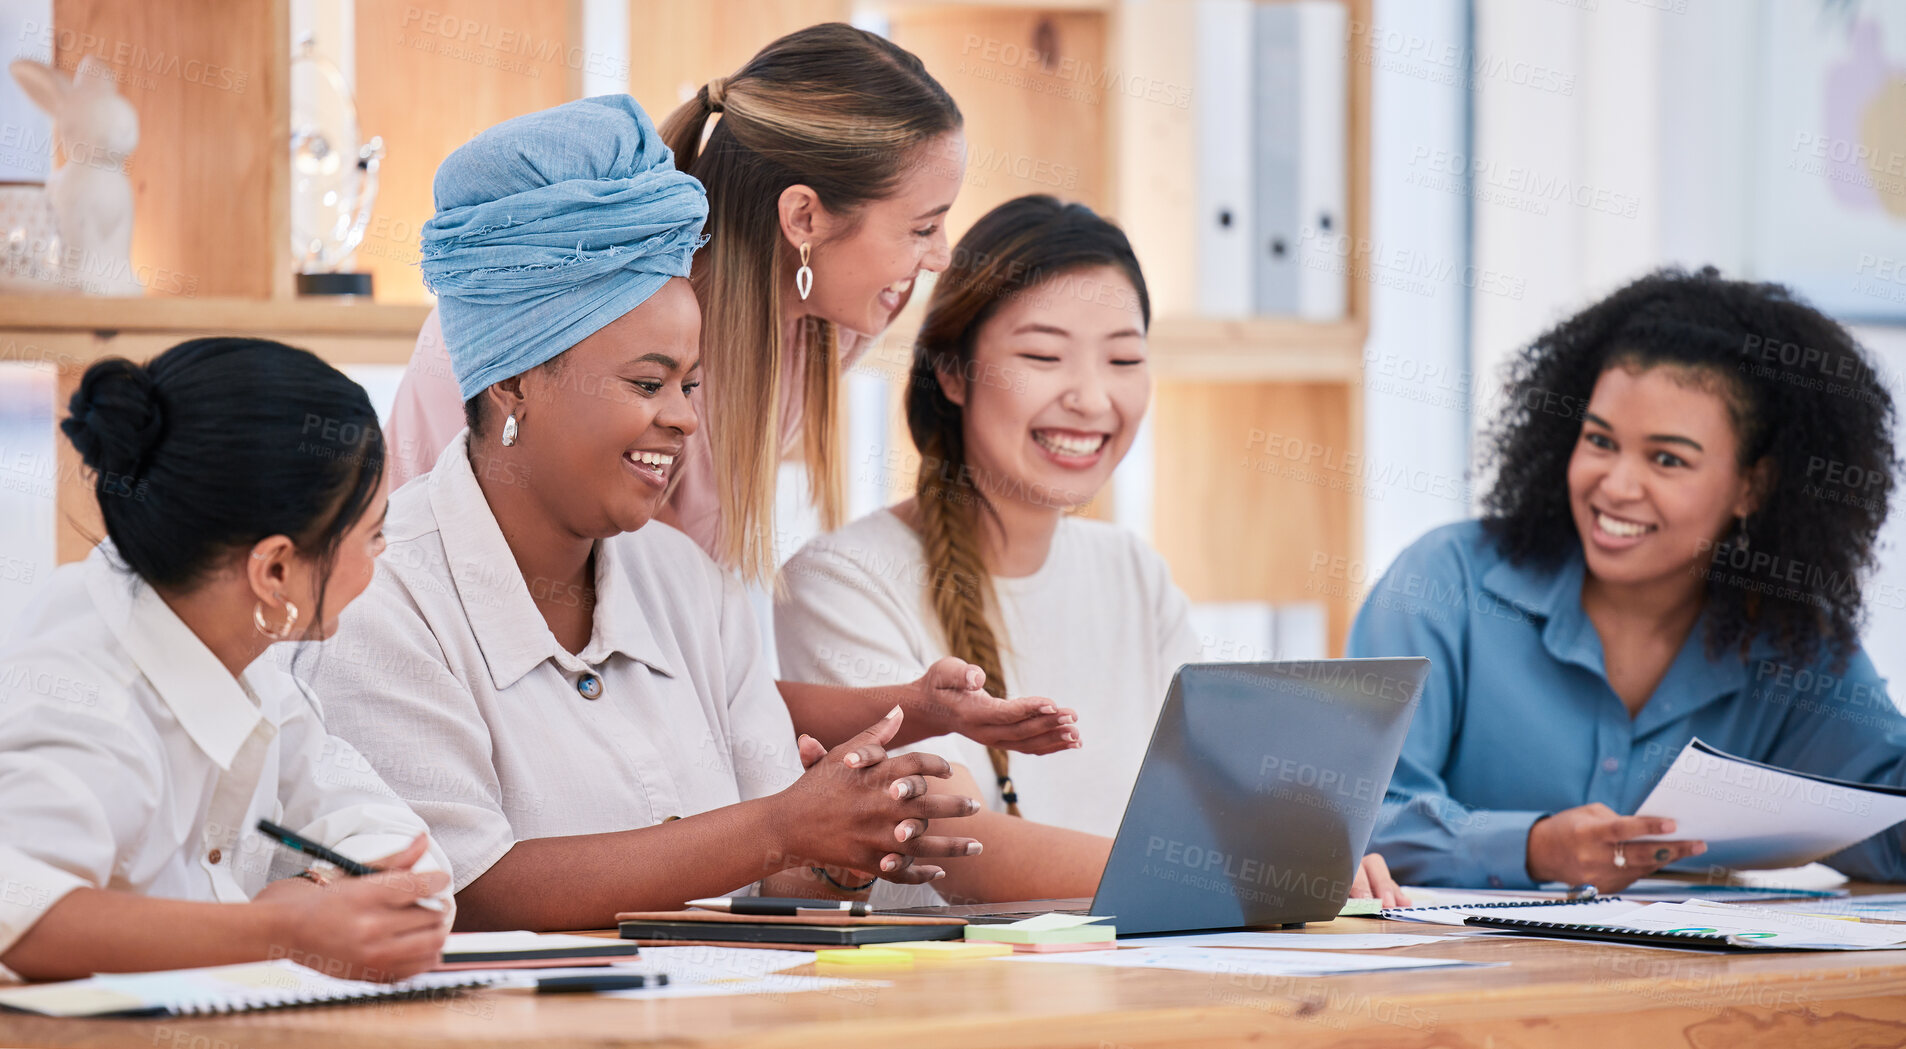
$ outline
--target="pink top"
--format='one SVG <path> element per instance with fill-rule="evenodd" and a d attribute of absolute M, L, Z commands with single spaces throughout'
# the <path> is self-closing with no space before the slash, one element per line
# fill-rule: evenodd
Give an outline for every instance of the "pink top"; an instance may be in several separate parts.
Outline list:
<path fill-rule="evenodd" d="M 392 491 L 431 470 L 440 454 L 465 427 L 463 403 L 444 340 L 437 309 L 433 308 L 419 333 L 411 359 L 398 388 L 386 431 L 387 467 Z M 679 476 L 662 519 L 688 535 L 713 557 L 719 524 L 719 498 L 713 482 L 714 464 L 705 426 L 688 436 L 677 472 Z M 801 435 L 801 400 L 798 379 L 803 370 L 793 367 L 788 372 L 798 380 L 790 384 L 782 413 L 782 449 L 784 457 L 799 447 Z M 873 344 L 873 338 L 842 330 L 843 367 L 850 367 Z M 692 396 L 699 412 L 703 406 L 700 388 Z M 802 347 L 797 341 L 790 350 L 798 356 Z"/>

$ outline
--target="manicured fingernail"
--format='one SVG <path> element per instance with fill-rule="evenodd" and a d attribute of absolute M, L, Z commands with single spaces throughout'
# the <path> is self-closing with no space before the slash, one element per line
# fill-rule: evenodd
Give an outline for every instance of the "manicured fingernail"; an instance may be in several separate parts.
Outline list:
<path fill-rule="evenodd" d="M 1675 830 L 1675 824 L 1673 820 L 1662 820 L 1658 826 L 1658 833 L 1673 833 Z"/>
<path fill-rule="evenodd" d="M 1059 718 L 1057 722 L 1061 726 L 1074 724 L 1077 720 L 1074 715 L 1064 715 Z"/>
<path fill-rule="evenodd" d="M 897 861 L 889 856 L 881 861 L 880 866 L 883 871 L 891 872 L 897 867 Z"/>
<path fill-rule="evenodd" d="M 967 814 L 971 814 L 980 810 L 981 806 L 977 800 L 970 798 L 966 800 L 966 810 Z"/>
<path fill-rule="evenodd" d="M 901 715 L 902 711 L 900 706 L 896 704 L 888 713 L 883 720 L 890 720 L 898 717 Z"/>
<path fill-rule="evenodd" d="M 946 876 L 946 872 L 943 870 L 938 870 L 933 876 L 932 880 L 936 881 L 942 879 Z"/>
<path fill-rule="evenodd" d="M 862 764 L 861 755 L 857 752 L 850 752 L 844 759 L 844 763 L 851 767 L 858 767 Z"/>
<path fill-rule="evenodd" d="M 1698 843 L 1693 847 L 1692 855 L 1701 855 L 1707 851 L 1707 846 L 1703 843 Z"/>
<path fill-rule="evenodd" d="M 1063 738 L 1069 742 L 1077 743 L 1079 739 L 1077 732 L 1067 732 L 1063 734 Z"/>
<path fill-rule="evenodd" d="M 976 668 L 969 668 L 966 678 L 969 689 L 980 689 L 983 685 L 983 672 Z"/>
<path fill-rule="evenodd" d="M 908 824 L 902 824 L 897 827 L 896 834 L 896 839 L 903 842 L 911 839 L 914 834 L 914 828 Z"/>
<path fill-rule="evenodd" d="M 904 799 L 910 796 L 912 791 L 911 785 L 909 781 L 903 780 L 894 783 L 892 792 L 896 799 Z"/>
<path fill-rule="evenodd" d="M 1057 712 L 1057 708 L 1050 704 L 1040 707 L 1039 713 L 1044 714 L 1051 714 Z"/>
<path fill-rule="evenodd" d="M 966 847 L 965 854 L 969 856 L 975 856 L 981 854 L 983 848 L 982 843 L 975 841 L 969 843 Z"/>

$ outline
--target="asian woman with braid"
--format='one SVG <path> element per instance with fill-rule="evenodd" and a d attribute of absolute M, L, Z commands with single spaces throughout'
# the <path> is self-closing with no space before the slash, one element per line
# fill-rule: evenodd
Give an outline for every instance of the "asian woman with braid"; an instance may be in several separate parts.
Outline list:
<path fill-rule="evenodd" d="M 938 279 L 915 350 L 906 401 L 909 432 L 920 456 L 912 498 L 810 543 L 785 567 L 775 617 L 782 673 L 798 680 L 825 682 L 902 681 L 943 651 L 984 669 L 988 688 L 1073 697 L 1092 732 L 1090 747 L 1039 756 L 1013 755 L 950 735 L 923 744 L 953 764 L 953 779 L 932 786 L 984 799 L 986 811 L 944 825 L 969 824 L 988 843 L 982 857 L 948 859 L 941 888 L 949 898 L 999 900 L 1085 896 L 1096 886 L 1172 674 L 1200 652 L 1188 623 L 1189 604 L 1162 559 L 1131 531 L 1068 513 L 1097 495 L 1129 448 L 1150 401 L 1145 338 L 1151 312 L 1144 277 L 1124 233 L 1084 206 L 1031 195 L 1006 203 L 979 220 L 955 248 L 951 265 Z M 1380 859 L 1368 857 L 1354 892 L 1369 895 L 1368 874 L 1387 897 L 1398 898 Z"/>

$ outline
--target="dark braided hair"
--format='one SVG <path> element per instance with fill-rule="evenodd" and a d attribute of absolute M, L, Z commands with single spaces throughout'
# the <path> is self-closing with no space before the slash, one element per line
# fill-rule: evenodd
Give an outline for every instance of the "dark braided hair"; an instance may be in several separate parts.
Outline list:
<path fill-rule="evenodd" d="M 1507 405 L 1486 434 L 1486 456 L 1497 472 L 1483 504 L 1485 528 L 1508 559 L 1554 565 L 1582 548 L 1571 511 L 1567 472 L 1594 384 L 1611 367 L 1647 368 L 1663 364 L 1691 370 L 1724 398 L 1739 441 L 1741 470 L 1766 463 L 1768 483 L 1745 527 L 1717 540 L 1705 570 L 1709 658 L 1767 636 L 1787 661 L 1810 663 L 1824 645 L 1840 660 L 1856 649 L 1862 612 L 1862 577 L 1874 564 L 1875 543 L 1894 486 L 1893 401 L 1866 353 L 1845 329 L 1777 284 L 1725 280 L 1711 267 L 1692 273 L 1670 267 L 1644 276 L 1545 332 L 1507 366 Z"/>

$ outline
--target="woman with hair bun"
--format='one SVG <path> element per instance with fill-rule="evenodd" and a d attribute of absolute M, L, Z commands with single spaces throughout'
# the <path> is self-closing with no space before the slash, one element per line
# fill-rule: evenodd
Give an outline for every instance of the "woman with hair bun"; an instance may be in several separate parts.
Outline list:
<path fill-rule="evenodd" d="M 85 561 L 60 567 L 0 652 L 0 877 L 0 969 L 34 980 L 286 957 L 357 979 L 392 980 L 434 967 L 448 929 L 446 863 L 415 816 L 344 741 L 325 733 L 312 692 L 263 656 L 276 641 L 331 637 L 341 610 L 366 588 L 381 548 L 383 446 L 377 419 L 362 388 L 308 352 L 254 338 L 207 338 L 181 343 L 145 364 L 102 359 L 86 371 L 60 426 L 92 474 L 108 538 Z M 282 850 L 252 830 L 264 817 L 383 871 L 330 883 L 316 870 L 299 877 Z"/>
<path fill-rule="evenodd" d="M 1510 365 L 1506 407 L 1489 434 L 1490 488 L 1482 519 L 1438 528 L 1405 550 L 1367 599 L 1348 640 L 1351 656 L 1428 656 L 1434 664 L 1373 839 L 1405 879 L 1421 884 L 1524 887 L 1543 882 L 1589 883 L 1606 892 L 1705 852 L 1705 842 L 1677 839 L 1673 820 L 1632 814 L 1693 738 L 1747 759 L 1850 781 L 1906 786 L 1906 723 L 1858 639 L 1867 576 L 1894 483 L 1893 402 L 1867 355 L 1846 330 L 1778 285 L 1725 280 L 1715 270 L 1663 270 L 1637 280 L 1536 338 Z M 1825 859 L 1846 873 L 1878 882 L 1906 879 L 1906 827 L 1896 827 Z"/>

